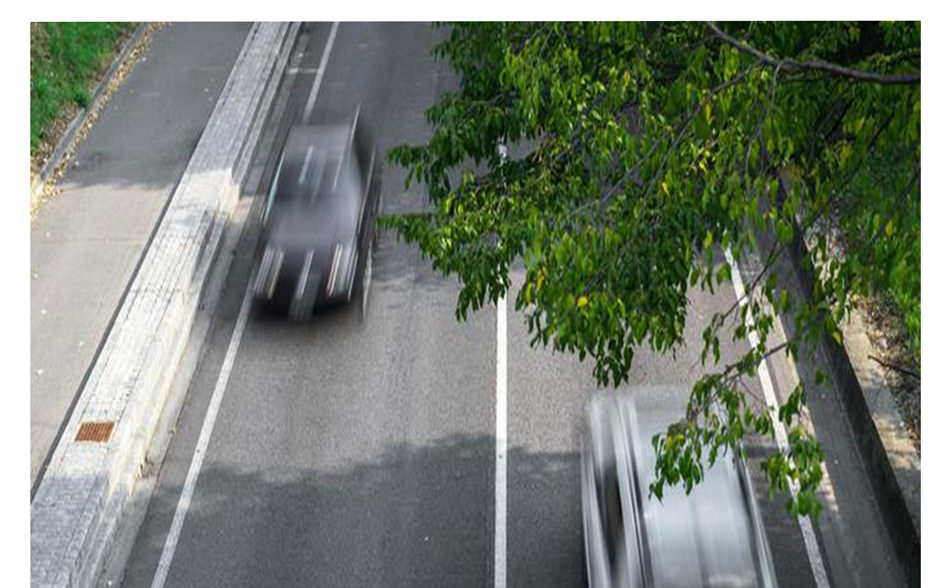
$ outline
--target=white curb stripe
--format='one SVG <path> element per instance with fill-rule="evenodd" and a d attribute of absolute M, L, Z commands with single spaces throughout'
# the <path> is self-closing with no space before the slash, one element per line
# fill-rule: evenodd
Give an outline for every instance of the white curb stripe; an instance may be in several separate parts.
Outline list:
<path fill-rule="evenodd" d="M 172 562 L 179 538 L 211 436 L 217 416 L 246 324 L 253 299 L 253 280 L 249 280 L 236 323 L 202 427 L 190 467 L 179 500 L 174 517 L 152 583 L 152 588 L 163 588 Z M 304 115 L 304 122 L 308 119 L 317 95 L 339 23 L 334 22 L 321 59 L 320 67 Z"/>
<path fill-rule="evenodd" d="M 778 402 L 767 367 L 766 362 L 762 360 L 756 369 L 763 391 L 775 432 L 776 441 L 781 451 L 788 452 L 789 446 L 786 431 L 784 425 L 778 417 Z M 798 521 L 802 534 L 815 581 L 818 588 L 831 588 L 820 552 L 811 519 L 800 515 Z M 745 306 L 748 302 L 739 268 L 732 255 L 730 249 L 726 248 L 724 253 L 731 268 L 732 282 L 740 305 Z M 757 333 L 753 328 L 751 315 L 747 315 L 747 337 L 751 347 L 756 348 L 760 342 Z M 793 493 L 797 486 L 792 485 Z"/>
<path fill-rule="evenodd" d="M 205 456 L 221 402 L 231 373 L 236 355 L 246 324 L 253 297 L 252 282 L 249 282 L 228 348 L 202 427 L 199 438 L 174 516 L 152 584 L 152 588 L 163 588 L 175 551 L 185 517 L 189 508 L 195 485 Z"/>

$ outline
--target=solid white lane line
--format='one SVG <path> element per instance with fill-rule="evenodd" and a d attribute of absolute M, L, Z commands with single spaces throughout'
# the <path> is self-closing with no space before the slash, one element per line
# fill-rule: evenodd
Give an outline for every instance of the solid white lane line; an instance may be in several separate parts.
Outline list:
<path fill-rule="evenodd" d="M 202 427 L 189 470 L 176 509 L 175 513 L 152 583 L 152 588 L 163 588 L 175 551 L 181 531 L 208 446 L 217 416 L 248 318 L 253 298 L 253 278 L 248 283 L 236 323 Z M 304 122 L 308 119 L 316 99 L 339 23 L 334 21 L 324 50 L 313 87 L 305 109 Z"/>
<path fill-rule="evenodd" d="M 219 409 L 233 366 L 243 333 L 246 325 L 253 296 L 252 282 L 249 281 L 238 317 L 204 421 L 190 467 L 182 490 L 171 526 L 152 583 L 152 588 L 163 588 L 175 551 L 184 520 L 190 504 L 194 489 L 209 443 Z"/>
<path fill-rule="evenodd" d="M 507 545 L 506 522 L 507 508 L 506 492 L 507 482 L 507 308 L 506 295 L 502 295 L 497 304 L 496 371 L 496 448 L 495 471 L 495 522 L 494 545 L 494 588 L 502 588 L 506 587 Z"/>
<path fill-rule="evenodd" d="M 505 291 L 497 302 L 496 371 L 496 448 L 495 471 L 495 522 L 494 545 L 494 588 L 505 588 L 507 581 L 507 291 Z M 497 148 L 503 161 L 507 159 L 507 146 L 503 143 L 498 143 Z"/>
<path fill-rule="evenodd" d="M 778 417 L 778 402 L 767 367 L 766 362 L 762 360 L 756 369 L 763 391 L 775 432 L 776 441 L 781 451 L 788 452 L 789 446 L 786 431 L 784 425 Z M 820 551 L 817 542 L 811 519 L 800 515 L 798 521 L 804 539 L 806 550 L 816 584 L 820 588 L 829 588 L 830 584 Z M 748 302 L 738 266 L 733 257 L 730 249 L 726 248 L 725 255 L 731 268 L 732 280 L 737 298 L 741 306 L 745 306 Z M 760 341 L 757 332 L 752 328 L 753 324 L 750 313 L 747 317 L 747 338 L 752 348 L 757 347 Z M 792 485 L 793 492 L 797 486 Z"/>
<path fill-rule="evenodd" d="M 331 50 L 338 30 L 339 22 L 333 22 L 331 28 L 316 75 L 314 84 L 305 107 L 303 118 L 304 124 L 308 123 L 314 107 L 316 99 L 326 68 Z"/>

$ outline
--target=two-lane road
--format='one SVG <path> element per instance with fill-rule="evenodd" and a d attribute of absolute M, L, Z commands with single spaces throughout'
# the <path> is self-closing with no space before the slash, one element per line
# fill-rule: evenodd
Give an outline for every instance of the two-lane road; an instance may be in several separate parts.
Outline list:
<path fill-rule="evenodd" d="M 579 444 L 584 402 L 596 389 L 588 364 L 528 346 L 527 331 L 509 296 L 505 329 L 498 329 L 496 308 L 483 308 L 462 325 L 454 320 L 457 281 L 434 273 L 414 248 L 385 233 L 380 239 L 367 318 L 346 310 L 320 313 L 312 324 L 291 324 L 251 311 L 243 330 L 237 329 L 259 228 L 256 200 L 239 246 L 143 524 L 136 539 L 123 581 L 126 586 L 487 586 L 496 582 L 495 564 L 503 565 L 508 586 L 583 586 L 585 581 L 580 501 Z M 430 51 L 442 34 L 426 24 L 342 24 L 335 28 L 325 24 L 305 24 L 306 45 L 293 77 L 287 120 L 300 120 L 314 90 L 313 111 L 344 110 L 360 102 L 372 116 L 383 151 L 403 142 L 422 142 L 429 134 L 423 111 L 457 83 L 446 63 L 433 61 Z M 758 480 L 757 488 L 782 585 L 807 586 L 814 583 L 799 529 L 766 494 Z M 698 372 L 692 346 L 676 361 L 644 354 L 637 358 L 629 387 L 646 391 L 665 386 L 686 390 Z M 383 214 L 427 208 L 420 188 L 403 189 L 403 171 L 386 166 L 382 185 Z M 507 355 L 505 484 L 496 485 L 496 418 L 500 345 Z M 702 318 L 734 300 L 724 288 L 715 298 L 697 297 L 689 327 L 695 341 Z M 222 391 L 214 420 L 206 418 L 216 386 Z M 198 454 L 204 460 L 191 488 L 188 473 Z M 169 534 L 176 511 L 184 514 L 179 532 Z M 499 550 L 496 536 L 499 520 L 507 548 Z M 167 575 L 155 575 L 164 551 Z M 206 446 L 200 442 L 202 428 L 211 433 Z M 517 287 L 523 275 L 514 269 L 511 278 Z M 495 506 L 507 504 L 500 520 Z"/>

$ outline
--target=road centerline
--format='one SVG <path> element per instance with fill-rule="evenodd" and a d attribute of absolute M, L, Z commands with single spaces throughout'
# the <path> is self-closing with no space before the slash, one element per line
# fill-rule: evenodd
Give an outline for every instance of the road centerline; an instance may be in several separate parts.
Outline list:
<path fill-rule="evenodd" d="M 507 371 L 507 288 L 496 303 L 497 312 L 496 361 L 496 446 L 495 473 L 495 518 L 494 541 L 494 588 L 505 588 L 507 581 Z M 502 161 L 507 160 L 507 146 L 503 143 L 498 143 L 497 148 Z"/>
<path fill-rule="evenodd" d="M 494 541 L 494 588 L 502 588 L 506 587 L 507 555 L 507 299 L 506 294 L 502 294 L 497 303 L 496 371 L 496 448 L 495 471 L 495 518 Z"/>

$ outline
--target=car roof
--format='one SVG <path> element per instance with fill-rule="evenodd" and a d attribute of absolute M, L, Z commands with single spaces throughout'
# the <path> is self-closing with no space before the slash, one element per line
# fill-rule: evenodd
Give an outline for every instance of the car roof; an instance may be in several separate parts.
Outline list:
<path fill-rule="evenodd" d="M 685 585 L 696 582 L 706 573 L 729 578 L 739 586 L 755 583 L 756 568 L 764 563 L 757 561 L 752 515 L 731 450 L 717 460 L 716 465 L 706 470 L 703 484 L 693 489 L 688 498 L 680 485 L 667 488 L 662 501 L 647 496 L 645 486 L 641 487 L 638 507 L 654 577 L 660 584 Z M 599 448 L 602 454 L 615 451 L 611 442 L 615 437 L 607 432 L 620 425 L 624 430 L 622 435 L 640 482 L 645 483 L 654 479 L 655 457 L 651 441 L 653 434 L 665 431 L 666 426 L 682 415 L 668 399 L 686 393 L 673 387 L 658 386 L 654 389 L 641 388 L 638 395 L 624 394 L 591 399 L 592 427 L 599 425 L 606 446 Z M 726 536 L 731 537 L 733 541 L 723 542 L 717 539 Z M 609 460 L 615 456 L 605 455 Z"/>

